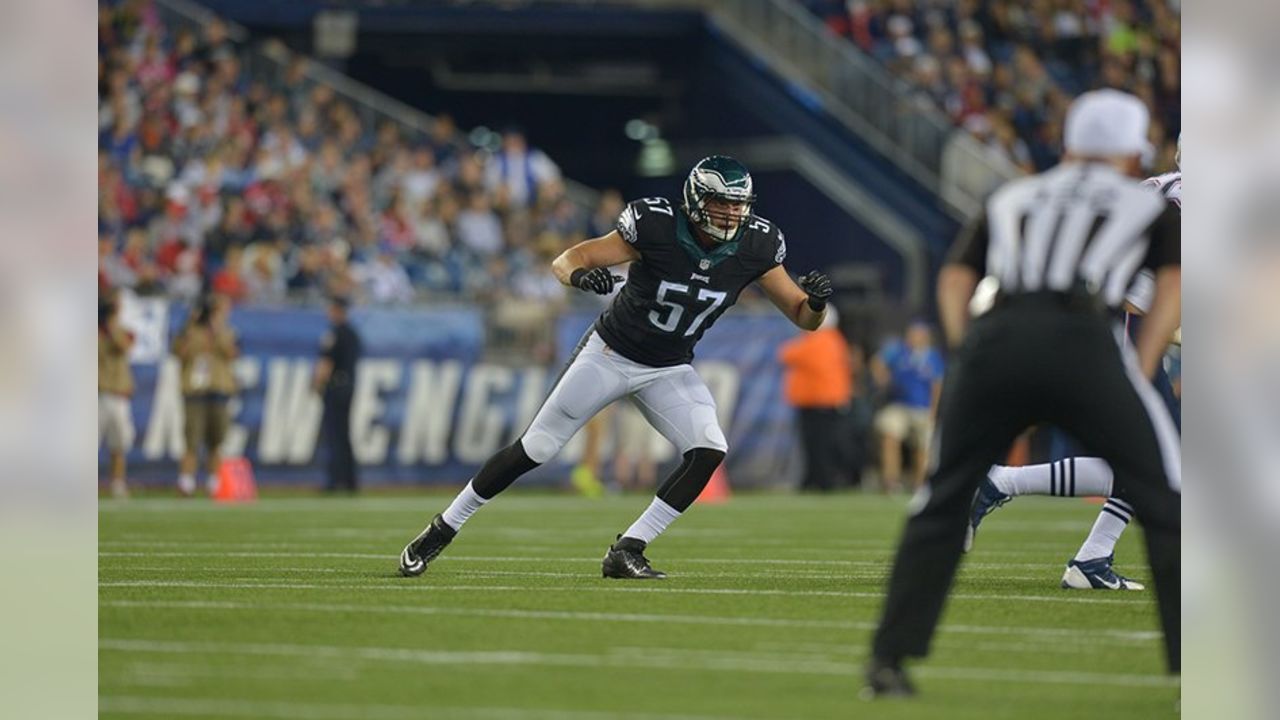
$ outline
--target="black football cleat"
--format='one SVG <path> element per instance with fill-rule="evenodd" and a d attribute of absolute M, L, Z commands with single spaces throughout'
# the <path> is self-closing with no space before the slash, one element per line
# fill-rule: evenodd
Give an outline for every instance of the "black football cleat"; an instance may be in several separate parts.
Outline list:
<path fill-rule="evenodd" d="M 632 538 L 625 538 L 619 535 L 604 557 L 602 564 L 602 577 L 607 578 L 630 579 L 664 579 L 667 573 L 653 569 L 643 553 L 647 545 L 644 541 Z"/>
<path fill-rule="evenodd" d="M 861 697 L 866 700 L 885 697 L 913 697 L 916 693 L 916 689 L 900 663 L 876 659 L 872 659 L 867 668 L 865 678 L 866 683 L 861 692 Z"/>
<path fill-rule="evenodd" d="M 456 531 L 444 522 L 442 515 L 437 514 L 424 531 L 402 549 L 399 564 L 399 572 L 406 577 L 416 577 L 424 572 L 428 564 L 438 556 L 450 543 L 456 535 Z"/>

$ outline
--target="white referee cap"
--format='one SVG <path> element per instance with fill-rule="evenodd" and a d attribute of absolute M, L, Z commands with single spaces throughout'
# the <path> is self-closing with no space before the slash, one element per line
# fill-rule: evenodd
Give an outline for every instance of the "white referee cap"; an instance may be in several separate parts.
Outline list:
<path fill-rule="evenodd" d="M 1113 157 L 1139 155 L 1145 160 L 1154 157 L 1154 148 L 1148 140 L 1149 112 L 1145 104 L 1134 95 L 1114 89 L 1102 89 L 1082 94 L 1073 101 L 1066 114 L 1064 132 L 1064 149 L 1075 155 L 1095 157 Z"/>

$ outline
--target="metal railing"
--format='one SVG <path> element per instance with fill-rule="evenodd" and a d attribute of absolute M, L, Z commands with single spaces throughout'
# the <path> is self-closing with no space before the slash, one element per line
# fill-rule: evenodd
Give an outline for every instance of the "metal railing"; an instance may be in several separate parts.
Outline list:
<path fill-rule="evenodd" d="M 819 20 L 793 0 L 733 0 L 705 4 L 718 24 L 787 77 L 813 90 L 825 109 L 918 181 L 941 196 L 957 214 L 967 216 L 976 212 L 984 195 L 1000 182 L 1018 175 L 1013 165 L 987 151 L 980 143 L 956 127 L 934 105 L 919 96 L 909 84 L 893 76 L 846 40 L 831 33 Z"/>
<path fill-rule="evenodd" d="M 249 33 L 243 26 L 221 17 L 207 8 L 189 0 L 155 0 L 154 4 L 161 17 L 170 25 L 198 32 L 202 27 L 220 19 L 226 27 L 229 38 L 238 43 L 248 42 Z"/>

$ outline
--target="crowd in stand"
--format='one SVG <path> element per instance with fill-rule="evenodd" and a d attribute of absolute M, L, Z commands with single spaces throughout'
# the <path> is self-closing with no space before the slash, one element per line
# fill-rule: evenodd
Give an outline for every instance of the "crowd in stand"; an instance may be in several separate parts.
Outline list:
<path fill-rule="evenodd" d="M 213 290 L 239 301 L 262 302 L 340 294 L 375 303 L 405 302 L 421 292 L 476 297 L 503 291 L 521 298 L 559 299 L 564 292 L 548 271 L 549 261 L 567 245 L 612 222 L 622 205 L 617 193 L 605 193 L 596 217 L 584 212 L 567 197 L 558 166 L 514 128 L 503 132 L 500 148 L 474 147 L 445 114 L 437 117 L 428 133 L 410 132 L 391 120 L 370 126 L 354 106 L 327 86 L 307 80 L 307 60 L 296 57 L 270 80 L 246 72 L 246 49 L 233 42 L 221 21 L 208 22 L 198 32 L 166 26 L 149 0 L 125 0 L 99 6 L 99 286 L 190 299 Z"/>
<path fill-rule="evenodd" d="M 1180 0 L 800 0 L 833 31 L 885 65 L 896 76 L 912 83 L 921 99 L 931 102 L 998 154 L 1026 171 L 1043 170 L 1059 159 L 1062 122 L 1071 97 L 1095 87 L 1114 87 L 1134 93 L 1148 104 L 1152 113 L 1151 138 L 1161 155 L 1154 162 L 1159 169 L 1171 166 L 1180 124 Z"/>
<path fill-rule="evenodd" d="M 126 0 L 99 5 L 99 287 L 192 299 L 212 289 L 242 301 L 265 302 L 338 293 L 377 303 L 402 302 L 424 293 L 478 297 L 505 292 L 525 299 L 561 299 L 564 291 L 547 272 L 549 261 L 569 243 L 608 229 L 623 205 L 617 193 L 605 192 L 595 213 L 585 213 L 567 197 L 558 167 L 514 128 L 504 131 L 500 147 L 477 147 L 443 114 L 422 134 L 390 121 L 374 124 L 331 88 L 307 79 L 307 60 L 297 57 L 270 78 L 246 72 L 246 49 L 231 40 L 223 23 L 212 20 L 197 31 L 166 26 L 149 0 Z M 1153 111 L 1152 139 L 1163 152 L 1155 166 L 1169 167 L 1180 124 L 1180 17 L 1171 0 L 803 0 L 832 29 L 874 57 L 997 153 L 1027 171 L 1045 168 L 1057 161 L 1062 119 L 1071 96 L 1095 86 L 1123 87 L 1147 101 Z"/>

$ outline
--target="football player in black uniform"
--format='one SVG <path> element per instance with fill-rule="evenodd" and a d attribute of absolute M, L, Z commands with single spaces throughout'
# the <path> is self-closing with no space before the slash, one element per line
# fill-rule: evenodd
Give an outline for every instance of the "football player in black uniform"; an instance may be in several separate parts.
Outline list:
<path fill-rule="evenodd" d="M 524 473 L 553 458 L 578 429 L 607 404 L 626 395 L 683 456 L 682 464 L 663 482 L 650 506 L 611 546 L 603 559 L 603 577 L 649 579 L 666 577 L 643 556 L 647 545 L 693 503 L 725 456 L 727 446 L 711 394 L 690 364 L 695 344 L 722 313 L 734 304 L 743 288 L 754 282 L 793 323 L 809 331 L 819 327 L 832 286 L 825 275 L 813 271 L 794 283 L 781 264 L 787 254 L 782 233 L 773 223 L 750 213 L 755 199 L 748 169 L 732 158 L 714 155 L 696 163 L 684 184 L 682 202 L 677 207 L 664 198 L 647 198 L 630 203 L 620 215 L 614 231 L 570 248 L 552 263 L 560 282 L 584 291 L 608 295 L 620 279 L 607 268 L 630 261 L 627 282 L 581 343 L 523 437 L 491 457 L 449 506 L 401 551 L 400 572 L 415 577 L 448 545 L 470 516 Z"/>

